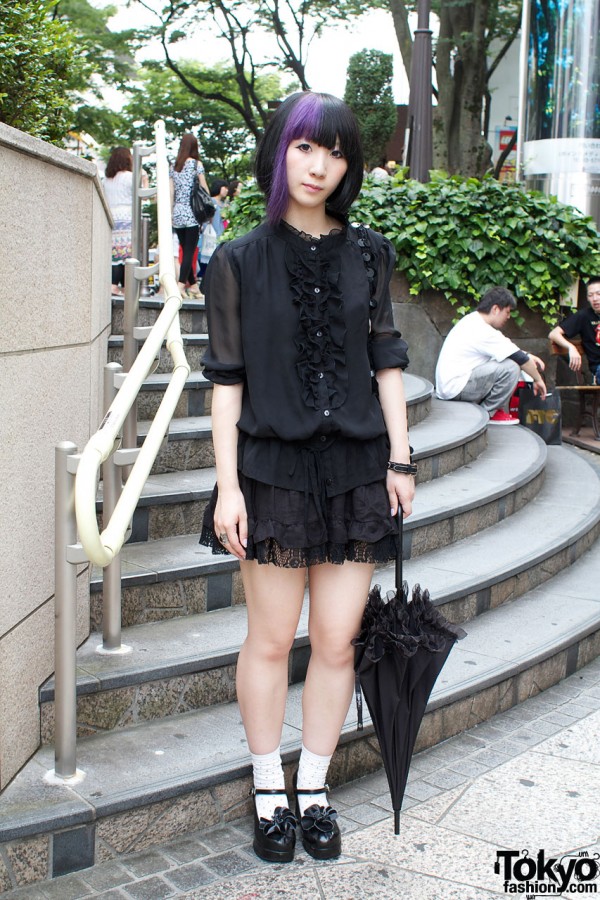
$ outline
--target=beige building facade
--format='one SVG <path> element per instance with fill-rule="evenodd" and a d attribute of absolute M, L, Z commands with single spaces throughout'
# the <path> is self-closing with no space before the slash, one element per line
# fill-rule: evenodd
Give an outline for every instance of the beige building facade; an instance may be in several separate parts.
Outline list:
<path fill-rule="evenodd" d="M 7 785 L 40 744 L 39 686 L 54 672 L 54 488 L 55 446 L 70 440 L 81 450 L 101 420 L 102 373 L 110 328 L 110 281 L 111 219 L 95 166 L 62 150 L 0 123 L 0 485 L 0 791 Z M 89 633 L 89 566 L 78 567 L 78 643 Z"/>

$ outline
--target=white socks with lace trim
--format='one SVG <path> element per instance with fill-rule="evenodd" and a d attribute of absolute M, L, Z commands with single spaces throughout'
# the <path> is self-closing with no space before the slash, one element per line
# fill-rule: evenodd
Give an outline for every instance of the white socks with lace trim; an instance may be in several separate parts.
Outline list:
<path fill-rule="evenodd" d="M 258 817 L 263 817 L 268 820 L 272 818 L 276 807 L 280 806 L 285 807 L 289 806 L 285 790 L 285 782 L 279 746 L 273 752 L 261 755 L 251 753 L 254 787 L 259 788 L 271 789 L 282 788 L 282 795 L 255 795 L 255 800 Z"/>
<path fill-rule="evenodd" d="M 320 756 L 309 751 L 303 743 L 300 758 L 297 779 L 297 789 L 317 789 L 325 785 L 327 773 L 332 755 L 326 756 Z M 315 804 L 326 807 L 329 803 L 325 792 L 313 794 L 298 794 L 298 803 L 302 815 L 309 806 Z"/>

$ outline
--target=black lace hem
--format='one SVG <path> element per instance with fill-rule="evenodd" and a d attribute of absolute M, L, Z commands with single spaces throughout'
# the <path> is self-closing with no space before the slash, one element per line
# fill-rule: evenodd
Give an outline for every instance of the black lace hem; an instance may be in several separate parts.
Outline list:
<path fill-rule="evenodd" d="M 348 561 L 371 564 L 382 564 L 396 558 L 398 537 L 392 533 L 373 543 L 351 540 L 345 543 L 325 543 L 311 547 L 291 548 L 284 547 L 273 537 L 256 542 L 249 539 L 246 551 L 246 560 L 255 560 L 260 564 L 272 564 L 279 567 L 290 568 L 303 568 L 325 563 L 340 565 Z M 199 543 L 212 549 L 213 554 L 229 555 L 227 550 L 219 543 L 213 530 L 204 525 Z"/>

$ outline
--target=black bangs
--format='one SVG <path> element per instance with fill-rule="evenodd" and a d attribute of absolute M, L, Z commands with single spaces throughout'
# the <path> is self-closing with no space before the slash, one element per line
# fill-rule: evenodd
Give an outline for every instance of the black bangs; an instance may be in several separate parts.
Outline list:
<path fill-rule="evenodd" d="M 328 149 L 333 149 L 339 140 L 339 146 L 345 157 L 353 157 L 360 149 L 360 137 L 355 118 L 348 106 L 342 101 L 330 95 L 324 94 L 317 94 L 321 102 L 318 120 L 312 134 L 300 135 Z"/>

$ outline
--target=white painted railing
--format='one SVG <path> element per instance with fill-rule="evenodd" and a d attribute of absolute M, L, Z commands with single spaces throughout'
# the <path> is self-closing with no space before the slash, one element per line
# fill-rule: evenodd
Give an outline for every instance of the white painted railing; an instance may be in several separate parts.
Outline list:
<path fill-rule="evenodd" d="M 164 306 L 111 404 L 97 432 L 91 437 L 83 451 L 78 465 L 75 487 L 75 506 L 79 538 L 87 557 L 101 567 L 108 566 L 119 552 L 126 538 L 131 520 L 145 483 L 160 449 L 189 374 L 190 368 L 185 356 L 179 323 L 179 312 L 182 302 L 175 275 L 172 247 L 172 232 L 168 166 L 163 121 L 155 124 L 155 138 L 158 220 L 159 280 L 164 292 Z M 142 384 L 151 371 L 165 339 L 173 361 L 172 377 L 142 446 L 139 451 L 108 523 L 100 534 L 96 513 L 96 496 L 100 468 L 119 447 L 124 423 L 135 403 Z M 137 269 L 136 275 L 146 277 L 149 271 Z"/>

